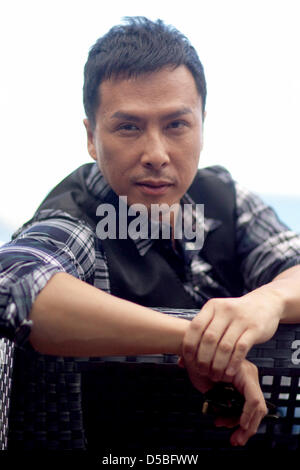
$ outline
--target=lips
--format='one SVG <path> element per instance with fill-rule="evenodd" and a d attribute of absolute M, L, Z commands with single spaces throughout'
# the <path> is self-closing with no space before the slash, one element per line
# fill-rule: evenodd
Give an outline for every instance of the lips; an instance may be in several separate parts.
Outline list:
<path fill-rule="evenodd" d="M 168 181 L 162 180 L 143 180 L 136 183 L 139 187 L 143 193 L 154 195 L 161 195 L 168 191 L 168 190 L 172 185 L 172 183 Z"/>
<path fill-rule="evenodd" d="M 170 181 L 166 180 L 153 180 L 147 179 L 149 180 L 142 180 L 137 182 L 137 184 L 148 185 L 146 186 L 156 187 L 168 185 L 168 186 L 172 184 Z"/>

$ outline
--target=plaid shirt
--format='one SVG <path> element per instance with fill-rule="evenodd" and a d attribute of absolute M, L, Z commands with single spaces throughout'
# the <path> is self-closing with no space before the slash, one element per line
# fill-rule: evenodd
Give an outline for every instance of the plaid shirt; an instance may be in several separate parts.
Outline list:
<path fill-rule="evenodd" d="M 28 321 L 29 312 L 36 297 L 53 275 L 59 272 L 66 272 L 105 291 L 110 293 L 110 282 L 107 263 L 101 241 L 86 223 L 58 210 L 46 210 L 42 211 L 15 233 L 13 241 L 0 247 L 0 336 L 7 336 L 20 346 L 24 344 L 29 335 L 32 322 Z M 234 182 L 236 193 L 236 205 L 237 255 L 240 262 L 240 270 L 245 287 L 245 293 L 271 281 L 277 274 L 290 267 L 300 263 L 300 236 L 290 230 L 277 217 L 272 208 L 266 206 L 258 196 L 241 187 L 238 183 Z M 227 297 L 231 294 L 214 278 L 211 265 L 201 258 L 201 249 L 193 250 L 182 242 L 187 275 L 184 287 L 200 307 L 207 301 L 206 290 L 220 297 Z M 112 190 L 95 164 L 91 168 L 87 181 L 87 187 L 94 196 L 103 198 Z M 134 239 L 140 256 L 144 256 L 153 244 L 153 239 Z M 230 175 L 223 167 L 210 167 L 216 176 L 224 181 L 232 180 Z M 204 230 L 205 234 L 215 229 L 221 222 L 217 220 L 204 218 Z M 187 193 L 182 199 L 181 203 L 192 203 Z M 203 223 L 195 219 L 192 223 Z"/>

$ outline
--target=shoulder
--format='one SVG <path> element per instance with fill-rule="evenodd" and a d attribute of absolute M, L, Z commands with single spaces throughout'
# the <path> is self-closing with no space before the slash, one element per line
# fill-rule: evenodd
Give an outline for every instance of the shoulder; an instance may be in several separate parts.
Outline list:
<path fill-rule="evenodd" d="M 42 249 L 47 249 L 47 247 L 52 251 L 56 249 L 71 252 L 76 255 L 82 253 L 89 253 L 89 258 L 94 257 L 95 245 L 95 239 L 94 234 L 90 227 L 84 221 L 71 216 L 71 215 L 60 210 L 53 210 L 47 209 L 39 212 L 35 216 L 16 231 L 12 236 L 12 243 L 16 243 L 21 246 L 25 245 L 39 247 Z"/>
<path fill-rule="evenodd" d="M 218 207 L 225 206 L 233 206 L 235 199 L 235 189 L 233 180 L 229 171 L 224 167 L 215 165 L 203 168 L 198 170 L 193 182 L 187 191 L 194 201 Z M 219 204 L 221 200 L 223 204 Z"/>
<path fill-rule="evenodd" d="M 213 177 L 222 181 L 225 183 L 233 183 L 233 179 L 230 172 L 224 167 L 220 165 L 212 165 L 214 166 L 210 166 L 203 168 L 199 169 L 197 173 L 199 177 L 206 178 Z"/>
<path fill-rule="evenodd" d="M 215 165 L 207 167 L 198 170 L 198 176 L 204 180 L 207 180 L 211 182 L 215 182 L 215 184 L 219 184 L 220 182 L 225 183 L 222 187 L 230 187 L 232 194 L 234 194 L 236 202 L 236 206 L 239 214 L 245 211 L 253 210 L 258 207 L 266 207 L 260 196 L 247 188 L 234 179 L 230 171 L 224 167 L 219 165 Z"/>

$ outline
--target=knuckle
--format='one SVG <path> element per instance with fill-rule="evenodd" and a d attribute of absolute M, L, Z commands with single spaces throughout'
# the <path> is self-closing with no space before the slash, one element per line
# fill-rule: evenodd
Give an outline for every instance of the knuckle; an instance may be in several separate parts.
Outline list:
<path fill-rule="evenodd" d="M 215 298 L 208 300 L 205 305 L 206 306 L 211 309 L 215 311 L 221 309 L 222 311 L 227 313 L 227 312 L 231 311 L 233 306 L 231 302 L 227 299 L 219 298 L 221 299 Z"/>
<path fill-rule="evenodd" d="M 257 409 L 260 403 L 260 400 L 256 397 L 250 397 L 252 398 L 248 398 L 247 403 L 247 413 L 249 416 L 257 412 Z"/>
<path fill-rule="evenodd" d="M 260 407 L 259 408 L 259 412 L 262 417 L 267 415 L 268 411 L 268 409 L 266 405 L 264 404 Z"/>
<path fill-rule="evenodd" d="M 194 343 L 189 342 L 185 342 L 183 345 L 183 356 L 188 355 L 190 356 L 194 354 L 195 348 L 193 344 Z"/>
<path fill-rule="evenodd" d="M 250 372 L 254 372 L 258 371 L 258 368 L 257 367 L 253 362 L 247 361 L 247 368 L 248 368 Z"/>
<path fill-rule="evenodd" d="M 249 361 L 247 361 L 246 366 L 247 364 L 248 373 L 254 376 L 256 380 L 257 378 L 258 380 L 259 374 L 258 369 L 256 365 L 253 363 Z"/>
<path fill-rule="evenodd" d="M 243 363 L 243 358 L 242 356 L 238 356 L 235 354 L 230 361 L 230 365 L 236 370 L 240 368 L 240 367 Z"/>
<path fill-rule="evenodd" d="M 235 311 L 235 307 L 233 303 L 232 305 L 232 302 L 227 300 L 224 300 L 222 304 L 222 310 L 227 314 L 231 312 Z"/>
<path fill-rule="evenodd" d="M 231 344 L 227 342 L 221 342 L 219 345 L 219 347 L 221 352 L 226 354 L 227 353 L 231 352 L 232 348 Z"/>
<path fill-rule="evenodd" d="M 204 307 L 207 308 L 213 307 L 217 302 L 217 299 L 208 299 L 205 304 Z"/>
<path fill-rule="evenodd" d="M 256 397 L 251 400 L 251 405 L 252 409 L 255 409 L 258 414 L 261 415 L 265 415 L 267 411 L 267 409 L 265 405 L 260 398 Z"/>
<path fill-rule="evenodd" d="M 252 399 L 252 407 L 257 409 L 261 406 L 261 402 L 259 398 L 256 397 Z"/>
<path fill-rule="evenodd" d="M 190 327 L 193 331 L 199 331 L 201 329 L 202 325 L 201 319 L 199 317 L 195 317 L 191 322 Z"/>
<path fill-rule="evenodd" d="M 217 339 L 216 334 L 210 331 L 209 331 L 204 334 L 203 339 L 204 343 L 208 344 L 210 345 L 215 343 Z"/>
<path fill-rule="evenodd" d="M 248 346 L 246 342 L 241 340 L 237 342 L 236 346 L 236 350 L 239 354 L 243 354 L 242 355 L 246 353 L 248 349 Z"/>

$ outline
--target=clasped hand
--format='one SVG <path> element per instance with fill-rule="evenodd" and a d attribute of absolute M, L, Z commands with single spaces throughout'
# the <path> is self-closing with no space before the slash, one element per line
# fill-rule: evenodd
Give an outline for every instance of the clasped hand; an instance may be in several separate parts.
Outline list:
<path fill-rule="evenodd" d="M 231 445 L 244 445 L 247 441 L 256 431 L 267 410 L 264 398 L 259 384 L 257 367 L 245 359 L 248 352 L 254 344 L 265 342 L 271 338 L 277 330 L 282 311 L 281 305 L 273 295 L 258 289 L 239 298 L 211 299 L 204 306 L 201 311 L 192 321 L 183 338 L 182 356 L 178 364 L 185 367 L 194 386 L 203 393 L 212 387 L 214 382 L 223 381 L 232 383 L 245 398 L 245 403 L 241 417 L 237 420 L 218 418 L 214 424 L 231 427 L 239 424 L 239 428 L 231 436 Z"/>

